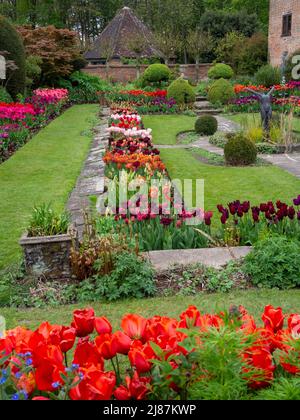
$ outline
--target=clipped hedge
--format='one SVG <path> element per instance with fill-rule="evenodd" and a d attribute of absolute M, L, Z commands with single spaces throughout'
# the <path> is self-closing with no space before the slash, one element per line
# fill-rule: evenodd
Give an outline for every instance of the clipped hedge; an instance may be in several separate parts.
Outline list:
<path fill-rule="evenodd" d="M 168 99 L 174 98 L 179 106 L 190 105 L 191 105 L 195 102 L 196 98 L 195 92 L 194 91 L 192 87 L 187 81 L 182 78 L 180 78 L 176 80 L 169 86 L 167 95 Z"/>
<path fill-rule="evenodd" d="M 215 80 L 223 78 L 224 79 L 230 79 L 234 76 L 234 72 L 231 66 L 221 63 L 219 63 L 210 68 L 210 69 L 208 73 L 208 77 Z"/>
<path fill-rule="evenodd" d="M 7 90 L 11 96 L 15 99 L 18 94 L 24 94 L 25 90 L 26 82 L 26 62 L 25 51 L 22 39 L 13 26 L 7 19 L 0 15 L 0 51 L 8 51 L 6 58 L 13 61 L 18 68 L 9 75 L 7 86 Z"/>
<path fill-rule="evenodd" d="M 211 86 L 209 90 L 208 97 L 209 101 L 214 104 L 216 104 L 221 103 L 222 105 L 226 104 L 232 99 L 235 97 L 235 94 L 233 86 L 231 85 L 229 81 L 228 81 L 223 78 L 216 80 Z"/>
<path fill-rule="evenodd" d="M 217 131 L 218 129 L 218 122 L 216 118 L 214 116 L 210 115 L 201 115 L 197 120 L 195 124 L 195 130 L 197 134 L 208 136 L 214 135 Z"/>
<path fill-rule="evenodd" d="M 157 83 L 168 82 L 171 76 L 171 72 L 167 65 L 161 64 L 153 64 L 148 67 L 145 71 L 143 75 L 143 82 L 146 83 Z"/>
<path fill-rule="evenodd" d="M 236 134 L 238 135 L 231 136 L 225 146 L 224 151 L 226 163 L 232 166 L 245 166 L 250 165 L 255 163 L 257 159 L 257 151 L 256 147 L 253 142 L 248 139 L 242 134 Z"/>

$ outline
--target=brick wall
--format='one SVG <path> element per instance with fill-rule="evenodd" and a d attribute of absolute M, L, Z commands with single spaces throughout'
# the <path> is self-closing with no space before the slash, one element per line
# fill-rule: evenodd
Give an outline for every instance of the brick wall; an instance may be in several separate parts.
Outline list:
<path fill-rule="evenodd" d="M 283 53 L 286 51 L 289 55 L 299 48 L 300 50 L 300 0 L 270 0 L 270 12 L 269 35 L 269 49 L 270 63 L 274 66 L 281 66 Z M 282 27 L 283 15 L 287 14 L 292 12 L 292 35 L 287 37 L 282 37 Z"/>
<path fill-rule="evenodd" d="M 125 83 L 133 81 L 137 78 L 137 70 L 135 66 L 127 65 L 122 65 L 110 64 L 108 72 L 108 77 L 114 82 L 118 82 Z M 107 67 L 104 65 L 88 65 L 83 71 L 89 74 L 99 76 L 100 78 L 107 79 Z M 197 77 L 196 65 L 180 65 L 179 68 L 180 73 L 183 73 L 186 78 L 196 81 Z M 200 64 L 199 69 L 199 79 L 206 79 L 207 77 L 208 71 L 212 64 Z M 141 72 L 144 72 L 148 66 L 141 66 Z M 170 69 L 174 69 L 176 65 L 169 65 Z"/>

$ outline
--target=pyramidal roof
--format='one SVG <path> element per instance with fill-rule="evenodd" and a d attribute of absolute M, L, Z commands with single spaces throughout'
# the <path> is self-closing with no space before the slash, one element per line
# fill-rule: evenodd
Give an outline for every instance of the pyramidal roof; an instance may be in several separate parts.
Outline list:
<path fill-rule="evenodd" d="M 90 50 L 85 55 L 85 59 L 98 59 L 105 58 L 106 54 L 103 52 L 109 47 L 112 51 L 111 55 L 115 58 L 126 57 L 134 57 L 135 55 L 130 49 L 129 45 L 129 40 L 136 39 L 145 39 L 145 45 L 144 50 L 141 55 L 143 57 L 160 57 L 161 53 L 153 46 L 152 39 L 152 33 L 147 27 L 134 13 L 129 7 L 125 7 L 120 10 L 112 21 L 107 26 L 96 40 Z"/>

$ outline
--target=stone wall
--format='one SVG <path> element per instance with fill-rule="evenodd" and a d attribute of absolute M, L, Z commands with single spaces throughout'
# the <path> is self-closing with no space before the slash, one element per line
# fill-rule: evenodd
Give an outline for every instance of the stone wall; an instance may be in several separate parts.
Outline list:
<path fill-rule="evenodd" d="M 283 53 L 286 52 L 290 55 L 298 49 L 300 49 L 300 0 L 270 0 L 270 12 L 269 35 L 269 49 L 270 63 L 274 66 L 281 66 Z M 292 32 L 291 36 L 283 37 L 282 34 L 283 16 L 292 12 Z"/>
<path fill-rule="evenodd" d="M 72 274 L 71 271 L 70 256 L 73 240 L 70 235 L 61 235 L 54 237 L 29 238 L 25 234 L 20 241 L 20 245 L 22 246 L 24 252 L 26 271 L 28 275 L 37 278 L 45 278 L 48 280 L 57 280 L 70 279 Z"/>
<path fill-rule="evenodd" d="M 134 81 L 137 77 L 137 70 L 135 66 L 131 65 L 126 65 L 110 64 L 109 69 L 104 65 L 95 65 L 89 64 L 83 71 L 87 73 L 92 75 L 96 75 L 105 80 L 107 77 L 114 82 L 118 82 L 125 83 Z M 179 72 L 184 74 L 185 77 L 191 80 L 197 81 L 197 72 L 196 65 L 192 64 L 190 65 L 179 65 Z M 211 67 L 211 64 L 200 64 L 199 69 L 199 79 L 202 80 L 207 78 L 209 68 Z M 141 68 L 141 74 L 145 71 L 148 66 L 144 65 Z M 176 65 L 169 65 L 171 70 L 176 68 Z"/>

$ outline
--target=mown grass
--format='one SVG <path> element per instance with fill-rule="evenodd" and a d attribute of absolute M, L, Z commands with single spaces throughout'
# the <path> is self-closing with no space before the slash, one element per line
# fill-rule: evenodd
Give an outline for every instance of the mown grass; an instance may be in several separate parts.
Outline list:
<path fill-rule="evenodd" d="M 98 316 L 106 316 L 112 323 L 115 328 L 119 328 L 121 319 L 125 314 L 132 313 L 137 313 L 146 317 L 150 317 L 156 315 L 168 316 L 178 318 L 181 312 L 185 310 L 189 305 L 196 305 L 202 313 L 212 313 L 229 309 L 231 305 L 243 305 L 253 314 L 258 322 L 261 320 L 261 316 L 265 306 L 271 304 L 276 307 L 281 306 L 286 313 L 300 313 L 300 290 L 283 291 L 273 290 L 248 290 L 246 291 L 233 291 L 229 294 L 206 294 L 202 293 L 195 296 L 188 297 L 184 296 L 122 301 L 105 304 L 79 305 L 65 306 L 43 309 L 18 309 L 0 308 L 0 315 L 4 316 L 6 320 L 6 325 L 8 329 L 20 325 L 30 328 L 35 328 L 41 323 L 46 320 L 53 324 L 57 323 L 67 325 L 71 323 L 73 310 L 84 307 L 92 306 Z"/>
<path fill-rule="evenodd" d="M 151 128 L 153 131 L 153 143 L 157 145 L 175 145 L 177 141 L 176 137 L 178 133 L 194 129 L 196 118 L 184 115 L 152 115 L 150 116 L 144 116 L 143 121 L 146 128 Z"/>
<path fill-rule="evenodd" d="M 34 205 L 39 205 L 45 202 L 51 202 L 57 210 L 62 210 L 67 202 L 68 196 L 75 184 L 92 139 L 89 130 L 95 123 L 98 109 L 98 105 L 81 105 L 72 107 L 33 137 L 30 141 L 12 157 L 0 166 L 0 269 L 16 261 L 21 253 L 18 243 L 20 237 L 26 226 Z"/>
<path fill-rule="evenodd" d="M 171 179 L 193 179 L 191 180 L 203 179 L 205 183 L 204 187 L 205 209 L 215 211 L 218 204 L 225 204 L 238 199 L 243 200 L 250 200 L 253 205 L 268 201 L 281 199 L 290 203 L 292 199 L 299 195 L 300 191 L 300 180 L 283 170 L 275 166 L 239 167 L 225 167 L 208 165 L 197 160 L 191 151 L 183 149 L 165 149 L 161 150 L 161 158 L 166 165 Z"/>

